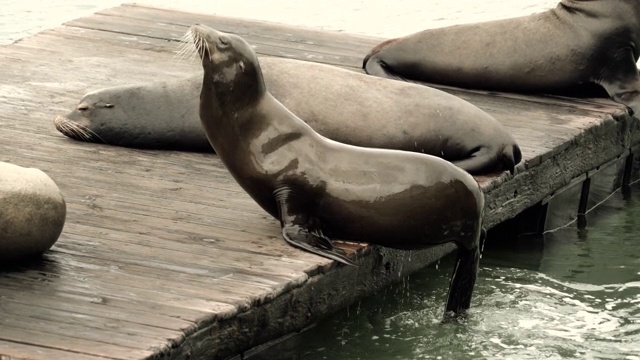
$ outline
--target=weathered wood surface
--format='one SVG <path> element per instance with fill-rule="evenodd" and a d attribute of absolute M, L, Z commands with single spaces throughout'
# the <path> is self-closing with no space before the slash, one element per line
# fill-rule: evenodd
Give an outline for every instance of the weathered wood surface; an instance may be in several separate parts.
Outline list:
<path fill-rule="evenodd" d="M 404 252 L 345 244 L 348 251 L 358 251 L 360 267 L 344 267 L 287 246 L 279 237 L 279 226 L 239 188 L 214 155 L 128 149 L 70 141 L 52 127 L 53 117 L 68 112 L 85 92 L 107 86 L 184 77 L 200 70 L 198 62 L 176 61 L 177 42 L 192 23 L 201 23 L 246 37 L 261 55 L 287 57 L 333 64 L 359 71 L 362 57 L 381 39 L 256 22 L 125 5 L 74 21 L 0 48 L 1 72 L 0 99 L 0 161 L 41 168 L 56 181 L 66 198 L 68 209 L 67 224 L 57 244 L 37 263 L 0 271 L 0 356 L 46 359 L 223 358 L 305 326 L 435 260 L 454 249 L 450 244 L 430 251 Z M 478 177 L 487 193 L 486 225 L 493 226 L 553 194 L 578 176 L 610 160 L 638 142 L 637 121 L 627 115 L 623 107 L 608 100 L 581 100 L 445 89 L 476 104 L 503 122 L 521 144 L 525 160 L 519 167 L 518 176 Z"/>

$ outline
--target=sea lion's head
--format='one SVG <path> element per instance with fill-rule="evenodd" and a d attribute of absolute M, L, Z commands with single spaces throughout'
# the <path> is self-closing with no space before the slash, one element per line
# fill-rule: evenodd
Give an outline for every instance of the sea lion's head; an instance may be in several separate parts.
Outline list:
<path fill-rule="evenodd" d="M 111 119 L 119 117 L 119 109 L 116 107 L 114 99 L 108 97 L 113 94 L 102 91 L 95 91 L 87 94 L 82 98 L 74 110 L 65 115 L 59 115 L 54 120 L 54 125 L 56 129 L 66 136 L 76 140 L 97 143 L 108 143 L 101 131 L 102 127 L 107 126 Z"/>
<path fill-rule="evenodd" d="M 221 104 L 226 103 L 231 104 L 235 107 L 245 106 L 256 101 L 263 95 L 265 88 L 260 67 L 256 54 L 252 48 L 245 40 L 238 36 L 217 31 L 204 25 L 197 24 L 191 27 L 188 32 L 202 61 L 204 76 L 203 89 L 208 86 L 215 92 Z"/>

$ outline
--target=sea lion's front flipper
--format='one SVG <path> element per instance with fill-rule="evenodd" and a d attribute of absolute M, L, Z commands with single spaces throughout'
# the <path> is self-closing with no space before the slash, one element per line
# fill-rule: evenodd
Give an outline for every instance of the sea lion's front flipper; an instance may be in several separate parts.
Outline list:
<path fill-rule="evenodd" d="M 634 55 L 632 48 L 626 48 L 612 54 L 613 58 L 609 62 L 606 69 L 602 73 L 602 78 L 597 81 L 600 85 L 604 87 L 613 100 L 623 104 L 632 109 L 636 117 L 640 116 L 640 78 Z"/>
<path fill-rule="evenodd" d="M 342 249 L 334 247 L 330 239 L 323 235 L 320 229 L 316 226 L 317 221 L 305 211 L 309 209 L 310 204 L 304 204 L 297 200 L 290 188 L 286 186 L 283 186 L 274 191 L 278 205 L 282 234 L 285 241 L 293 246 L 320 256 L 341 262 L 348 265 L 356 265 L 353 261 L 347 257 Z"/>
<path fill-rule="evenodd" d="M 291 245 L 315 254 L 349 265 L 356 265 L 353 261 L 348 258 L 342 249 L 333 246 L 330 240 L 318 233 L 311 233 L 306 229 L 296 225 L 290 225 L 284 224 L 282 227 L 282 234 L 284 239 Z"/>

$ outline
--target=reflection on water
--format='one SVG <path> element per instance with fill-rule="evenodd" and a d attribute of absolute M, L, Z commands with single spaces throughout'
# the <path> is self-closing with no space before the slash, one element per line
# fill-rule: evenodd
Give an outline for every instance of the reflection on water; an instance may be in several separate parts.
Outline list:
<path fill-rule="evenodd" d="M 413 275 L 407 280 L 336 314 L 308 331 L 252 356 L 247 359 L 542 359 L 640 359 L 640 242 L 637 235 L 640 224 L 640 187 L 636 187 L 626 200 L 619 192 L 590 214 L 590 228 L 582 230 L 571 227 L 545 235 L 543 239 L 523 239 L 529 244 L 489 245 L 485 248 L 470 317 L 462 324 L 440 324 L 452 260 L 447 258 L 439 269 L 429 268 Z"/>

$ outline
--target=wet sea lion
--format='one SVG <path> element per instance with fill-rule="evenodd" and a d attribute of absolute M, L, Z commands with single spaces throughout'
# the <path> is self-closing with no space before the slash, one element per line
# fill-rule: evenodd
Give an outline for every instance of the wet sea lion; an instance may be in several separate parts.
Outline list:
<path fill-rule="evenodd" d="M 513 138 L 498 121 L 470 103 L 444 92 L 418 85 L 406 84 L 377 78 L 331 66 L 308 62 L 276 58 L 263 58 L 261 62 L 265 71 L 265 80 L 274 96 L 321 134 L 334 140 L 355 145 L 422 152 L 442 157 L 474 174 L 505 170 L 513 171 L 515 166 L 521 159 L 520 149 Z M 57 117 L 54 122 L 59 131 L 74 139 L 142 148 L 211 151 L 197 113 L 201 76 L 197 76 L 175 81 L 107 88 L 87 94 L 69 115 Z"/>
<path fill-rule="evenodd" d="M 461 87 L 502 91 L 555 93 L 571 95 L 592 83 L 602 86 L 613 100 L 626 105 L 636 113 L 640 110 L 640 80 L 636 64 L 640 53 L 640 0 L 562 0 L 555 9 L 523 17 L 425 30 L 408 36 L 388 40 L 374 47 L 364 60 L 363 67 L 367 73 L 381 77 L 443 84 Z"/>
<path fill-rule="evenodd" d="M 452 277 L 446 311 L 458 314 L 469 307 L 479 263 L 479 243 L 484 206 L 484 195 L 471 175 L 443 159 L 429 155 L 405 151 L 367 148 L 344 144 L 323 137 L 274 98 L 266 88 L 259 62 L 251 46 L 238 36 L 222 33 L 201 25 L 195 25 L 189 29 L 201 57 L 204 71 L 199 110 L 201 121 L 211 145 L 240 186 L 269 214 L 280 221 L 282 236 L 292 246 L 347 264 L 353 263 L 342 250 L 333 246 L 331 238 L 364 242 L 390 247 L 408 249 L 422 248 L 453 241 L 458 245 L 458 258 Z"/>

